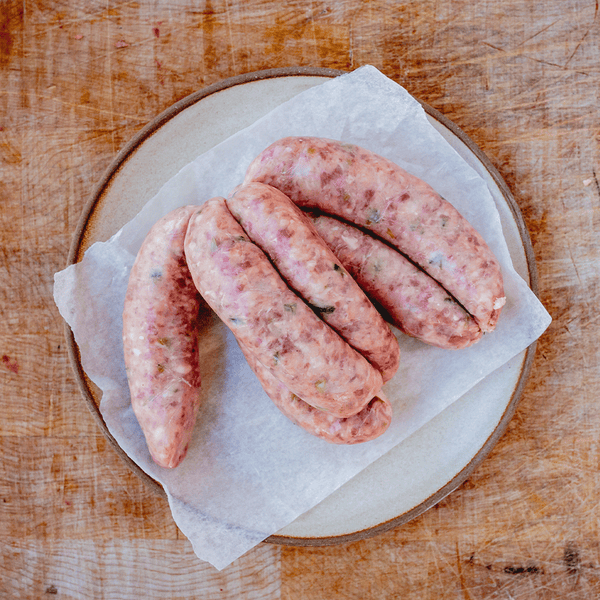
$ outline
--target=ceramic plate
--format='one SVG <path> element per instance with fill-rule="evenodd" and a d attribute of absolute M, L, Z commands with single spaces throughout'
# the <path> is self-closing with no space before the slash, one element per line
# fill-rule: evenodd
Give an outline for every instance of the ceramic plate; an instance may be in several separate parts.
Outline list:
<path fill-rule="evenodd" d="M 430 508 L 462 483 L 489 452 L 504 431 L 515 409 L 530 368 L 534 352 L 534 344 L 483 381 L 419 430 L 319 504 L 267 540 L 274 543 L 301 545 L 325 545 L 367 537 L 408 521 Z M 151 122 L 121 151 L 97 187 L 84 212 L 71 247 L 69 264 L 79 261 L 88 247 L 95 242 L 107 240 L 135 215 L 162 185 L 196 157 L 255 121 L 281 103 L 309 88 L 341 74 L 338 70 L 295 68 L 269 70 L 231 78 L 184 98 Z M 456 150 L 486 181 L 498 208 L 510 253 L 517 272 L 537 291 L 536 274 L 530 240 L 519 211 L 505 183 L 486 157 L 460 129 L 432 108 L 424 105 L 430 122 Z M 127 465 L 155 491 L 164 495 L 162 487 L 134 464 L 110 435 L 99 411 L 100 393 L 83 372 L 73 335 L 67 327 L 70 355 L 82 393 L 103 431 Z"/>

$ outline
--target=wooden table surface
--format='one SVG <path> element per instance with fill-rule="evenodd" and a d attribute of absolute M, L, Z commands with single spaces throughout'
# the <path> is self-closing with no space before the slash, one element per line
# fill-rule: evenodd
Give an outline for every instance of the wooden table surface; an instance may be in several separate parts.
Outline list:
<path fill-rule="evenodd" d="M 262 0 L 131 0 L 0 0 L 0 447 L 0 598 L 100 598 L 421 599 L 591 599 L 600 597 L 600 320 L 596 306 L 600 290 L 600 13 L 597 0 L 449 0 L 293 0 L 281 3 Z M 309 548 L 260 545 L 221 572 L 198 560 L 173 521 L 167 504 L 132 474 L 105 440 L 82 399 L 68 360 L 62 320 L 52 299 L 53 274 L 64 267 L 75 227 L 92 190 L 121 147 L 152 118 L 186 95 L 231 76 L 267 68 L 303 65 L 349 70 L 370 63 L 455 122 L 480 146 L 508 183 L 530 231 L 539 273 L 539 295 L 554 321 L 540 341 L 531 376 L 513 421 L 490 455 L 458 490 L 414 521 L 371 539 L 331 547 Z"/>

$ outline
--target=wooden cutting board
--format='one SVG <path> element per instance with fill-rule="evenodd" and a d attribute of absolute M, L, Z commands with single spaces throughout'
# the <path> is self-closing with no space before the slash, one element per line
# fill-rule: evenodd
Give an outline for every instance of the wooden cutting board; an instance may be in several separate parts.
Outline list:
<path fill-rule="evenodd" d="M 286 4 L 252 0 L 100 2 L 0 1 L 0 303 L 3 324 L 0 339 L 0 598 L 391 598 L 600 598 L 599 468 L 600 379 L 596 301 L 599 289 L 600 145 L 598 97 L 600 88 L 600 18 L 595 0 L 507 1 L 496 3 L 455 0 L 449 3 L 346 0 L 335 2 L 299 0 Z M 261 545 L 220 573 L 199 561 L 172 521 L 166 502 L 149 491 L 122 463 L 100 432 L 79 394 L 66 353 L 63 323 L 52 299 L 53 274 L 64 267 L 70 242 L 89 194 L 123 145 L 158 113 L 190 93 L 230 76 L 266 68 L 303 65 L 349 70 L 370 63 L 454 121 L 480 146 L 507 181 L 529 227 L 538 266 L 541 299 L 555 321 L 540 341 L 532 374 L 514 419 L 494 451 L 461 488 L 414 522 L 374 538 L 333 547 L 301 548 Z"/>

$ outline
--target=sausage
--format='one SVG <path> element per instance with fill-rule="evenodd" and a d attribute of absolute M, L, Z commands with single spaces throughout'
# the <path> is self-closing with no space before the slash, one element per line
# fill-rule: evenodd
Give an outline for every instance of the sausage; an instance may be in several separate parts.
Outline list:
<path fill-rule="evenodd" d="M 239 345 L 249 365 L 257 376 L 264 390 L 281 412 L 293 422 L 309 433 L 330 443 L 347 445 L 363 443 L 375 439 L 383 434 L 389 427 L 392 417 L 392 408 L 387 398 L 381 390 L 359 413 L 347 418 L 337 418 L 311 406 L 291 392 L 264 367 L 244 345 Z"/>
<path fill-rule="evenodd" d="M 383 381 L 388 381 L 398 369 L 400 352 L 397 340 L 388 325 L 356 282 L 340 264 L 333 252 L 328 248 L 306 216 L 280 191 L 270 186 L 255 182 L 236 188 L 227 200 L 228 208 L 250 238 L 270 259 L 289 287 L 302 297 L 317 314 L 345 340 L 382 373 Z"/>
<path fill-rule="evenodd" d="M 321 237 L 368 296 L 387 313 L 392 323 L 405 333 L 426 343 L 445 349 L 458 349 L 468 347 L 480 339 L 483 333 L 475 321 L 434 279 L 411 263 L 401 254 L 383 242 L 353 226 L 329 216 L 307 213 Z"/>
<path fill-rule="evenodd" d="M 185 254 L 195 285 L 208 304 L 231 330 L 239 341 L 246 345 L 262 364 L 291 391 L 311 405 L 342 418 L 356 414 L 377 394 L 383 384 L 381 374 L 319 318 L 285 283 L 262 251 L 251 241 L 228 209 L 223 198 L 212 198 L 197 210 L 190 220 L 185 241 Z"/>
<path fill-rule="evenodd" d="M 483 333 L 494 329 L 505 301 L 502 278 L 499 263 L 481 236 L 450 203 L 446 201 L 426 183 L 383 157 L 357 146 L 333 140 L 311 137 L 288 137 L 275 142 L 256 157 L 247 170 L 245 182 L 258 181 L 274 186 L 286 194 L 300 207 L 318 209 L 368 229 L 396 248 L 433 277 L 474 317 Z"/>
<path fill-rule="evenodd" d="M 197 320 L 200 304 L 200 298 L 187 267 L 184 252 L 184 240 L 189 219 L 197 207 L 189 206 L 173 210 L 154 225 L 143 242 L 130 273 L 123 311 L 123 347 L 132 407 L 143 432 L 152 458 L 160 467 L 175 468 L 186 455 L 199 406 L 201 378 L 198 362 L 198 341 Z"/>

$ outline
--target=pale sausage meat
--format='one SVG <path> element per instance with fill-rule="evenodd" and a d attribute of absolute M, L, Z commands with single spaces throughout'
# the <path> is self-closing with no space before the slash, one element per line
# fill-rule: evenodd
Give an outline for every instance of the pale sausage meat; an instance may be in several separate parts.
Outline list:
<path fill-rule="evenodd" d="M 404 254 L 443 286 L 475 319 L 483 332 L 493 330 L 506 300 L 499 263 L 481 236 L 459 213 L 455 208 L 426 183 L 385 158 L 358 146 L 316 137 L 288 137 L 275 142 L 261 153 L 248 168 L 245 182 L 258 181 L 280 189 L 299 206 L 323 211 L 368 229 Z"/>
<path fill-rule="evenodd" d="M 386 312 L 392 323 L 405 333 L 431 345 L 446 349 L 459 349 L 467 347 L 479 340 L 483 334 L 476 322 L 434 279 L 413 264 L 393 248 L 358 228 L 332 217 L 311 213 L 307 213 L 317 231 L 342 264 L 371 299 Z"/>
<path fill-rule="evenodd" d="M 271 373 L 291 391 L 308 403 L 337 417 L 347 417 L 360 412 L 379 391 L 382 385 L 382 375 L 361 355 L 348 344 L 313 312 L 301 298 L 288 287 L 262 250 L 250 240 L 246 233 L 230 212 L 223 198 L 213 198 L 201 206 L 191 218 L 185 242 L 185 254 L 195 285 L 210 306 L 235 335 Z"/>
<path fill-rule="evenodd" d="M 292 201 L 280 191 L 268 185 L 253 182 L 236 188 L 227 200 L 227 206 L 253 242 L 267 254 L 286 283 L 307 302 L 316 314 L 382 373 L 384 382 L 390 380 L 397 370 L 399 363 L 399 345 L 388 325 L 357 283 L 347 271 L 319 235 L 310 221 Z"/>
<path fill-rule="evenodd" d="M 392 417 L 392 407 L 382 390 L 357 414 L 347 418 L 337 418 L 309 405 L 291 392 L 262 365 L 243 344 L 239 344 L 249 365 L 256 375 L 265 391 L 280 411 L 294 423 L 313 435 L 330 443 L 344 445 L 364 443 L 380 437 L 389 427 Z"/>
<path fill-rule="evenodd" d="M 189 206 L 174 210 L 156 223 L 146 237 L 138 253 L 129 277 L 123 312 L 123 341 L 125 362 L 131 397 L 132 407 L 143 432 L 152 458 L 160 467 L 175 468 L 185 457 L 192 434 L 199 405 L 201 378 L 198 362 L 198 340 L 197 321 L 200 299 L 187 266 L 184 254 L 184 240 L 189 219 L 197 207 Z"/>

